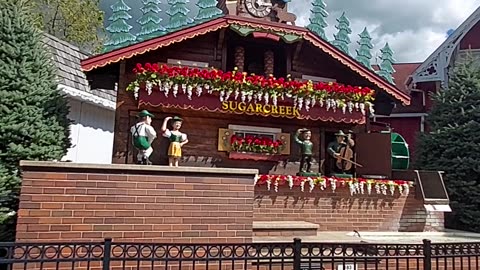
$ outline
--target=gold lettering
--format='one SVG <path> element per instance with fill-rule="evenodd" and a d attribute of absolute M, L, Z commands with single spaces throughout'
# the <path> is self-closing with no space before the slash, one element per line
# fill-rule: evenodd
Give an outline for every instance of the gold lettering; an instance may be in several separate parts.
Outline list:
<path fill-rule="evenodd" d="M 278 115 L 276 114 L 278 114 L 278 110 L 276 109 L 279 107 L 275 106 L 272 106 L 272 114 Z"/>
<path fill-rule="evenodd" d="M 230 105 L 229 107 L 231 111 L 235 111 L 237 109 L 238 103 L 239 102 L 233 101 L 229 101 L 229 105 Z M 236 106 L 233 106 L 234 105 Z"/>
<path fill-rule="evenodd" d="M 246 109 L 246 103 L 244 102 L 240 102 L 238 105 L 238 109 L 242 112 L 244 112 Z"/>
<path fill-rule="evenodd" d="M 279 106 L 279 114 L 281 115 L 285 115 L 285 106 Z"/>
<path fill-rule="evenodd" d="M 297 108 L 295 106 L 293 109 L 293 115 L 296 117 L 300 117 L 300 114 Z"/>
<path fill-rule="evenodd" d="M 269 104 L 265 104 L 263 107 L 263 112 L 266 114 L 270 114 L 271 110 L 270 109 L 270 105 Z"/>
<path fill-rule="evenodd" d="M 229 106 L 228 107 L 228 103 L 229 102 L 225 101 L 223 102 L 222 103 L 222 109 L 224 110 L 228 110 Z"/>
<path fill-rule="evenodd" d="M 262 113 L 262 104 L 256 104 L 256 112 L 258 113 Z"/>
<path fill-rule="evenodd" d="M 292 114 L 292 107 L 291 106 L 287 106 L 286 109 L 286 115 L 288 115 L 288 116 Z"/>
<path fill-rule="evenodd" d="M 249 112 L 252 111 L 250 112 L 255 112 L 255 110 L 253 104 L 249 104 L 247 110 L 245 111 Z"/>

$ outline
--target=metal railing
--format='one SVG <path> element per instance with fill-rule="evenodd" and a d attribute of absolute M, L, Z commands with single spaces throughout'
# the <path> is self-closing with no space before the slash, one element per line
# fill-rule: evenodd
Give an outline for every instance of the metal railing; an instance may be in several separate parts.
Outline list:
<path fill-rule="evenodd" d="M 169 244 L 113 242 L 110 238 L 102 242 L 64 243 L 0 243 L 0 270 L 22 269 L 57 270 L 63 269 L 108 270 L 118 269 L 127 270 L 136 270 L 213 269 L 292 269 L 296 270 L 311 269 L 340 270 L 401 269 L 416 270 L 479 269 L 480 243 L 459 243 L 433 244 L 427 239 L 421 244 L 323 243 L 304 243 L 299 239 L 286 243 L 209 244 Z"/>

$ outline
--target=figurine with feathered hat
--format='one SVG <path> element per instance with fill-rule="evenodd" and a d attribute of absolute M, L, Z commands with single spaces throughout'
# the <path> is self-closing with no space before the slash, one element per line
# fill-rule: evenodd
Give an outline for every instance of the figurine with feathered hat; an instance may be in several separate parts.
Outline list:
<path fill-rule="evenodd" d="M 155 116 L 146 110 L 142 110 L 136 117 L 140 120 L 130 129 L 132 136 L 132 142 L 134 146 L 138 151 L 137 158 L 137 164 L 151 165 L 152 164 L 149 158 L 153 151 L 153 149 L 151 145 L 153 141 L 157 136 L 157 133 L 151 125 L 152 119 Z"/>
<path fill-rule="evenodd" d="M 169 138 L 170 144 L 168 150 L 169 162 L 169 166 L 173 166 L 178 167 L 179 160 L 182 156 L 182 146 L 189 142 L 185 133 L 179 132 L 182 125 L 183 119 L 177 116 L 173 117 L 165 117 L 162 127 L 162 132 L 164 137 Z M 168 120 L 172 120 L 172 130 L 167 129 Z"/>

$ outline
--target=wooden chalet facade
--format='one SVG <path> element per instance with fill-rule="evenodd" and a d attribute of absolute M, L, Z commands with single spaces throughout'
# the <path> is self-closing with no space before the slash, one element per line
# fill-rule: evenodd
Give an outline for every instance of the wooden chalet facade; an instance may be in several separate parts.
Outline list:
<path fill-rule="evenodd" d="M 166 97 L 155 89 L 151 95 L 141 90 L 137 101 L 132 92 L 126 92 L 126 86 L 136 78 L 132 71 L 137 64 L 154 63 L 181 66 L 212 68 L 230 72 L 236 68 L 247 73 L 266 74 L 284 78 L 290 74 L 294 80 L 330 81 L 347 85 L 367 87 L 375 90 L 375 107 L 377 111 L 394 103 L 401 106 L 410 102 L 409 96 L 335 47 L 304 28 L 277 23 L 229 15 L 199 25 L 84 60 L 82 66 L 90 81 L 118 83 L 118 89 L 113 163 L 133 163 L 134 150 L 130 142 L 129 128 L 135 123 L 135 115 L 143 108 L 155 113 L 154 128 L 159 131 L 164 117 L 178 115 L 185 119 L 181 130 L 188 135 L 189 143 L 184 146 L 181 164 L 190 166 L 258 168 L 262 174 L 293 174 L 298 171 L 299 148 L 295 143 L 293 137 L 297 128 L 311 128 L 314 147 L 314 170 L 328 174 L 333 161 L 326 152 L 327 144 L 335 139 L 334 133 L 340 130 L 364 133 L 368 131 L 368 117 L 356 110 L 352 112 L 322 108 L 300 109 L 297 116 L 292 108 L 290 118 L 288 108 L 294 104 L 286 104 L 285 113 L 277 115 L 240 112 L 233 113 L 222 110 L 222 102 L 216 98 L 211 99 L 208 106 L 195 106 L 195 99 L 189 100 L 183 95 Z M 226 130 L 284 136 L 287 146 L 281 156 L 269 159 L 232 156 L 221 144 L 221 132 Z M 151 158 L 153 164 L 168 165 L 167 151 L 168 141 L 161 137 L 153 143 L 154 153 Z M 390 162 L 390 154 L 383 157 Z"/>

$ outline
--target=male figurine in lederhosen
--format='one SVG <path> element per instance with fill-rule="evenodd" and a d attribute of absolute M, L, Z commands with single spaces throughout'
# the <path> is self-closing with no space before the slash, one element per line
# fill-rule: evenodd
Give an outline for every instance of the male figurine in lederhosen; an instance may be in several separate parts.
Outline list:
<path fill-rule="evenodd" d="M 310 173 L 311 171 L 311 166 L 313 151 L 313 144 L 311 140 L 312 134 L 310 130 L 306 129 L 298 129 L 296 133 L 294 138 L 296 143 L 300 145 L 301 149 L 301 157 L 300 168 L 299 173 L 305 172 Z"/>
<path fill-rule="evenodd" d="M 153 151 L 153 149 L 151 145 L 153 141 L 157 136 L 156 132 L 151 125 L 152 119 L 154 116 L 146 110 L 142 110 L 137 116 L 140 119 L 138 123 L 131 127 L 132 140 L 134 147 L 138 150 L 137 159 L 137 164 L 151 165 L 152 164 L 149 158 Z"/>

